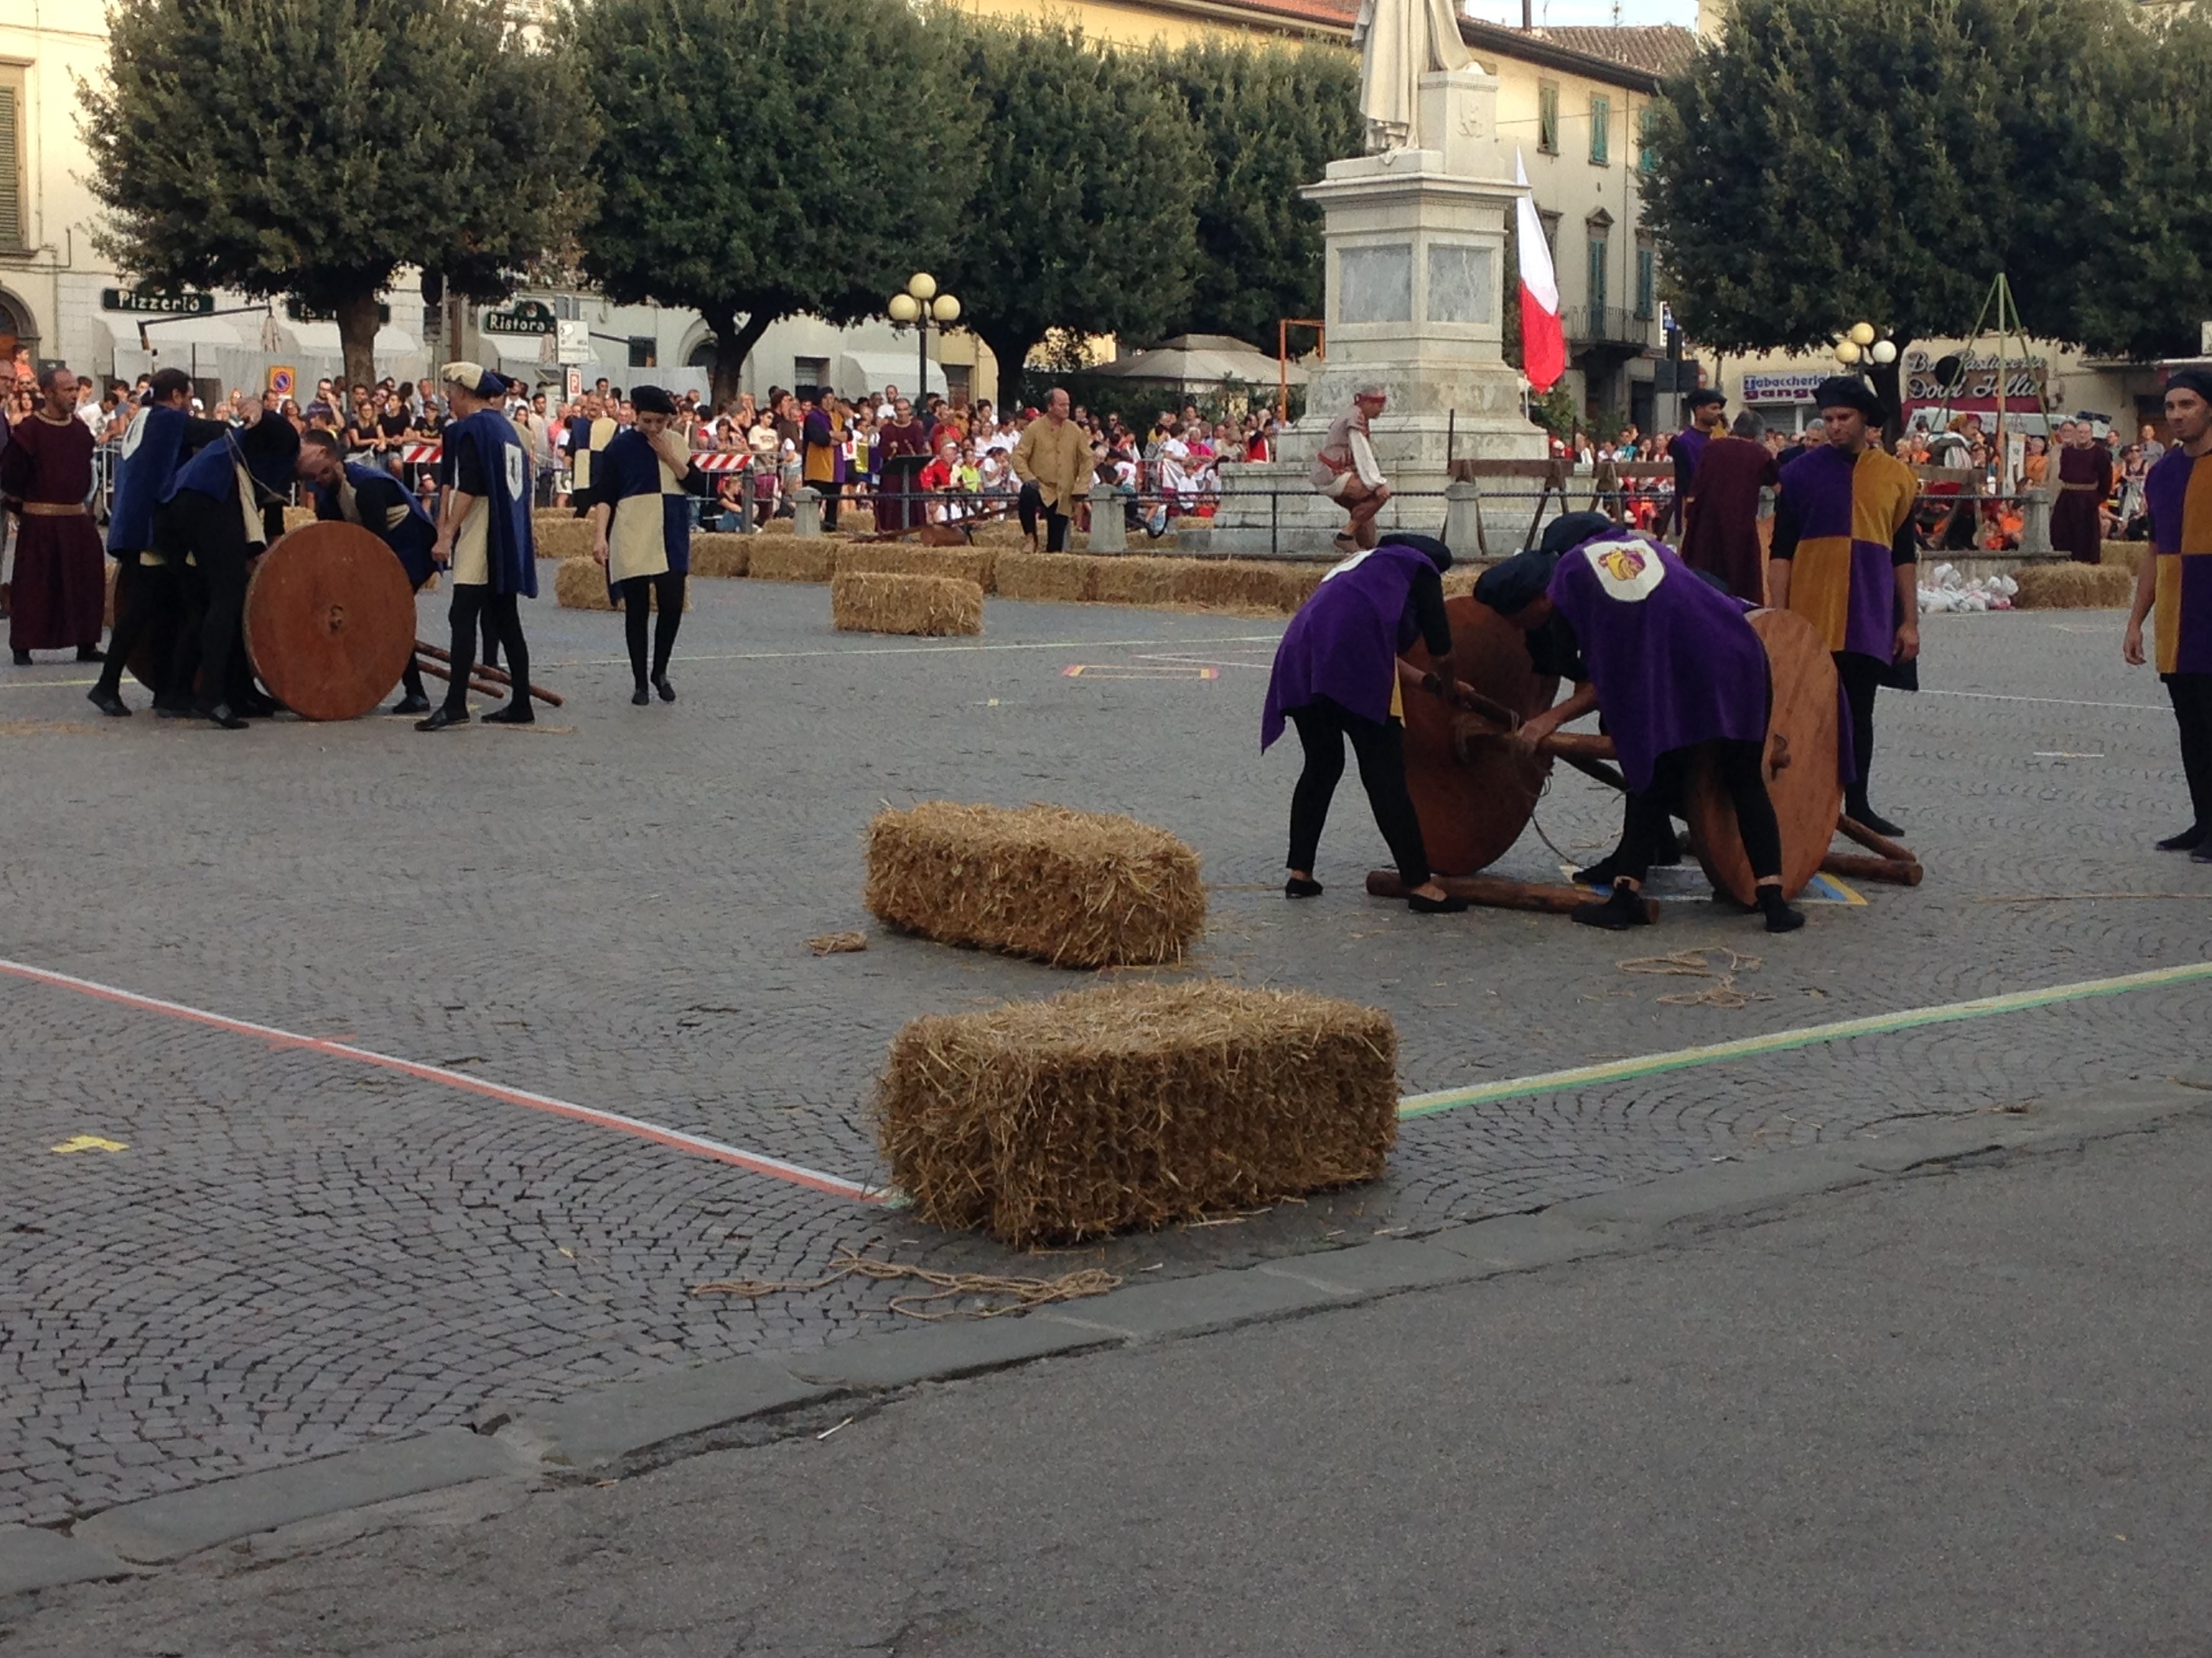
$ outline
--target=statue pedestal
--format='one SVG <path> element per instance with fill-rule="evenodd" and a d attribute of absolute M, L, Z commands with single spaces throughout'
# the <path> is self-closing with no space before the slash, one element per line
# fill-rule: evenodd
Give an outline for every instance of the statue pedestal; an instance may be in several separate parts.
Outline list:
<path fill-rule="evenodd" d="M 1304 193 L 1325 212 L 1327 360 L 1309 386 L 1305 416 L 1283 434 L 1276 462 L 1222 467 L 1225 489 L 1293 490 L 1280 497 L 1224 498 L 1209 545 L 1222 550 L 1325 551 L 1344 521 L 1343 510 L 1310 489 L 1308 469 L 1332 421 L 1351 405 L 1353 391 L 1370 383 L 1386 386 L 1389 402 L 1371 427 L 1372 445 L 1394 494 L 1380 525 L 1437 535 L 1445 522 L 1448 459 L 1539 459 L 1547 452 L 1546 435 L 1522 414 L 1522 376 L 1502 360 L 1502 298 L 1518 281 L 1504 266 L 1506 224 L 1521 193 L 1495 130 L 1496 78 L 1474 68 L 1423 76 L 1418 148 L 1334 161 Z M 1492 550 L 1517 548 L 1529 521 L 1528 504 L 1504 500 L 1485 512 L 1484 529 Z"/>

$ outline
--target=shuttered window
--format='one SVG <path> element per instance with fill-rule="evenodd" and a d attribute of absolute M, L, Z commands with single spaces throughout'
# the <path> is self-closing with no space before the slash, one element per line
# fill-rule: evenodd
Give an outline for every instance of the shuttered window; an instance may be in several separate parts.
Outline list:
<path fill-rule="evenodd" d="M 20 249 L 25 246 L 21 129 L 21 91 L 20 84 L 0 81 L 0 248 Z"/>

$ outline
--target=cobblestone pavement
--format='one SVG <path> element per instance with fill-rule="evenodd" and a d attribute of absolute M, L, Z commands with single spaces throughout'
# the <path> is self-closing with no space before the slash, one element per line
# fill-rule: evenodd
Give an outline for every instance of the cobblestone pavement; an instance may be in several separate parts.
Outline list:
<path fill-rule="evenodd" d="M 1387 1005 L 1401 1024 L 1404 1086 L 1423 1091 L 1800 1025 L 2205 959 L 2212 872 L 2148 850 L 2183 811 L 2171 720 L 2151 676 L 2121 669 L 2111 613 L 1930 618 L 1925 695 L 1883 698 L 1876 794 L 1929 867 L 1920 890 L 1871 889 L 1781 941 L 1700 902 L 1626 940 L 1514 913 L 1421 919 L 1359 892 L 1384 850 L 1350 783 L 1323 846 L 1323 899 L 1285 905 L 1278 884 L 1294 752 L 1255 752 L 1273 621 L 993 602 L 984 641 L 878 641 L 833 634 L 823 587 L 702 581 L 678 652 L 676 707 L 630 708 L 617 616 L 529 607 L 538 675 L 572 699 L 539 730 L 418 736 L 399 720 L 263 726 L 243 735 L 92 715 L 73 666 L 16 671 L 0 683 L 0 753 L 8 803 L 3 955 L 16 962 L 643 1119 L 848 1178 L 876 1179 L 864 1104 L 888 1039 L 905 1019 L 1079 983 L 1048 969 L 877 935 L 866 953 L 811 957 L 809 935 L 861 926 L 860 833 L 878 805 L 936 796 L 1125 811 L 1179 833 L 1204 852 L 1214 910 L 1192 972 L 1301 987 Z M 676 1362 L 825 1342 L 890 1322 L 890 1288 L 842 1284 L 748 1303 L 689 1293 L 711 1277 L 812 1278 L 842 1247 L 874 1242 L 932 1266 L 1005 1266 L 1006 1253 L 868 1206 L 427 1079 L 46 984 L 1 977 L 0 1521 L 51 1523 L 135 1497 L 468 1418 L 491 1401 L 544 1400 Z M 1910 1114 L 1981 1109 L 2191 1062 L 2212 993 L 2198 983 L 1838 1043 L 1443 1114 L 1408 1124 L 1385 1182 L 1242 1221 L 1030 1264 L 1176 1272 L 1544 1204 L 1701 1163 L 1870 1129 Z M 1622 974 L 1621 958 L 1715 943 L 1757 954 L 1742 1009 L 1666 1005 L 1688 981 Z M 1610 842 L 1617 805 L 1568 773 L 1538 814 L 1553 841 L 1576 855 Z M 1501 868 L 1540 877 L 1559 861 L 1530 835 Z M 87 1134 L 127 1149 L 54 1151 Z"/>

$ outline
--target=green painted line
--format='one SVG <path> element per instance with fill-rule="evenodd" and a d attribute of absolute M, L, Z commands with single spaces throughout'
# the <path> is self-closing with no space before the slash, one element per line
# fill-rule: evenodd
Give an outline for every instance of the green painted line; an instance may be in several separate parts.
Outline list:
<path fill-rule="evenodd" d="M 2045 1006 L 2212 979 L 2212 961 L 1782 1030 L 1718 1043 L 1624 1059 L 1403 1098 L 1398 1109 L 1401 1120 L 1417 1119 L 1464 1107 L 1573 1090 L 1852 1038 L 2033 1010 Z"/>

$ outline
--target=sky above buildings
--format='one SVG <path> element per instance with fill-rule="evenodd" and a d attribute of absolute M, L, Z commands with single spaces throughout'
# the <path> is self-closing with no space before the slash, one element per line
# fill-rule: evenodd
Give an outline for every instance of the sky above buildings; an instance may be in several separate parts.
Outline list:
<path fill-rule="evenodd" d="M 1672 23 L 1691 27 L 1696 22 L 1697 0 L 1531 0 L 1534 21 L 1539 25 L 1566 26 Z M 1522 19 L 1521 0 L 1464 0 L 1467 15 L 1485 21 L 1517 26 Z"/>

